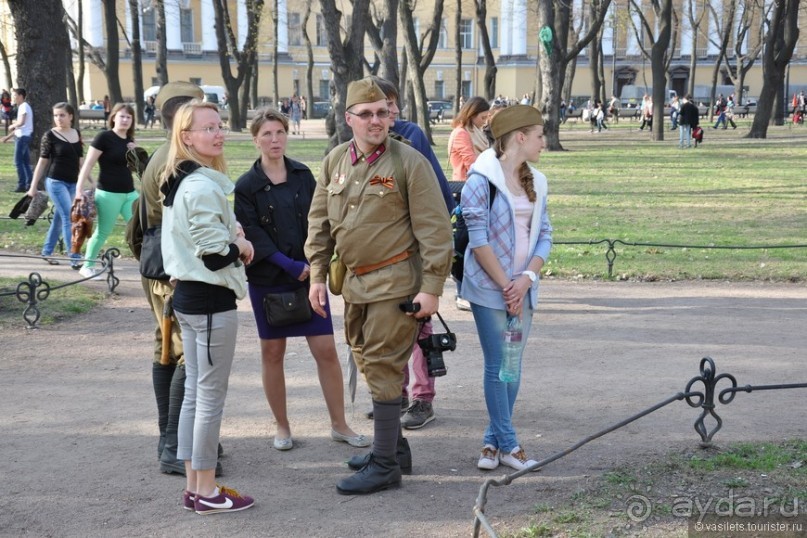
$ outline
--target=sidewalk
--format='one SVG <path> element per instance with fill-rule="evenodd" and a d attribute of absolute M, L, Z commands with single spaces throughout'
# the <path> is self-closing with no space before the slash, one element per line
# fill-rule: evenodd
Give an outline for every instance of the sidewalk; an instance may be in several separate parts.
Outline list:
<path fill-rule="evenodd" d="M 4 493 L 0 498 L 0 536 L 195 536 L 471 536 L 474 502 L 484 478 L 502 476 L 504 468 L 487 474 L 476 468 L 486 414 L 481 384 L 482 359 L 472 315 L 454 309 L 452 284 L 447 285 L 441 312 L 459 340 L 457 351 L 444 356 L 449 374 L 437 381 L 436 420 L 424 429 L 406 433 L 413 449 L 414 475 L 404 478 L 403 488 L 365 497 L 346 497 L 336 494 L 335 481 L 349 473 L 343 461 L 361 451 L 329 440 L 329 424 L 314 365 L 303 339 L 289 340 L 286 359 L 286 382 L 295 449 L 282 453 L 270 448 L 274 428 L 261 386 L 258 340 L 248 300 L 239 303 L 239 335 L 222 430 L 224 484 L 256 497 L 256 507 L 242 513 L 202 518 L 181 509 L 179 502 L 184 479 L 156 471 L 156 412 L 150 378 L 152 323 L 132 260 L 114 262 L 121 286 L 93 312 L 33 331 L 20 328 L 0 331 L 0 431 Z M 735 374 L 739 385 L 805 382 L 807 288 L 803 285 L 707 282 L 647 283 L 574 282 L 542 281 L 541 300 L 529 339 L 515 420 L 520 439 L 530 455 L 541 459 L 684 389 L 703 356 L 713 356 L 719 373 Z M 679 448 L 699 445 L 692 426 L 699 412 L 678 401 L 653 415 L 608 435 L 508 487 L 490 489 L 487 511 L 499 530 L 523 527 L 537 503 L 567 499 L 594 476 L 616 465 L 641 462 Z M 715 443 L 806 437 L 802 390 L 739 394 L 731 405 L 716 408 L 724 422 Z M 0 258 L 0 276 L 25 278 L 35 269 L 44 279 L 77 277 L 66 265 L 51 267 L 43 261 Z M 361 381 L 355 406 L 348 405 L 348 419 L 356 431 L 372 435 L 371 422 L 362 417 L 370 399 Z M 342 304 L 337 298 L 332 304 L 338 348 L 343 351 Z M 104 291 L 104 281 L 80 284 Z"/>

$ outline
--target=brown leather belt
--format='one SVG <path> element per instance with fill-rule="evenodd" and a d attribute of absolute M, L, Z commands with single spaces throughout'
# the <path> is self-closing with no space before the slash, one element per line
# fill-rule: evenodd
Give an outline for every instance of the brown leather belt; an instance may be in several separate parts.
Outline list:
<path fill-rule="evenodd" d="M 390 258 L 374 264 L 358 267 L 351 270 L 355 275 L 360 276 L 394 264 L 407 259 L 411 256 L 410 252 L 404 251 Z"/>

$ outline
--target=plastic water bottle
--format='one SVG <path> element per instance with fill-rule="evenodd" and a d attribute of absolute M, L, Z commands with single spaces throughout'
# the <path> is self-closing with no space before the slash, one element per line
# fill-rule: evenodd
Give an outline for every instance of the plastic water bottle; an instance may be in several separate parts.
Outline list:
<path fill-rule="evenodd" d="M 507 326 L 504 332 L 503 355 L 499 373 L 499 379 L 503 382 L 509 383 L 518 382 L 520 378 L 522 351 L 522 341 L 523 335 L 521 319 L 517 316 L 508 316 L 507 321 Z"/>

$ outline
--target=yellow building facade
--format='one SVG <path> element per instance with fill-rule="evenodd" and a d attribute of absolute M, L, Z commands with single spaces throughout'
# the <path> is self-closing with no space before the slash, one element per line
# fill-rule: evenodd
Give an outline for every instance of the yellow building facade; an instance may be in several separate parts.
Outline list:
<path fill-rule="evenodd" d="M 266 2 L 261 18 L 258 55 L 259 59 L 258 94 L 263 102 L 271 102 L 274 87 L 273 68 L 277 62 L 279 98 L 306 93 L 308 58 L 304 30 L 310 39 L 313 56 L 312 83 L 315 100 L 327 100 L 331 72 L 324 23 L 318 2 L 311 2 L 311 11 L 304 29 L 306 0 L 278 0 L 277 56 L 275 51 L 272 5 Z M 538 28 L 535 3 L 527 0 L 488 0 L 486 24 L 498 69 L 496 93 L 515 100 L 535 90 L 539 49 Z M 169 80 L 186 80 L 205 85 L 223 86 L 216 35 L 212 0 L 164 0 L 166 15 Z M 423 80 L 429 99 L 451 99 L 457 94 L 456 77 L 459 69 L 462 95 L 482 95 L 485 69 L 473 0 L 463 0 L 459 35 L 462 48 L 461 66 L 456 61 L 456 2 L 445 2 L 437 52 Z M 603 71 L 607 94 L 642 90 L 651 84 L 650 62 L 641 54 L 640 37 L 649 46 L 650 39 L 636 34 L 634 27 L 642 27 L 636 14 L 629 14 L 627 0 L 619 0 L 612 5 L 602 31 Z M 704 18 L 700 32 L 693 32 L 686 14 L 691 0 L 679 0 L 676 10 L 679 15 L 676 46 L 668 75 L 668 88 L 685 94 L 691 77 L 690 58 L 696 56 L 695 85 L 702 90 L 709 87 L 718 49 L 707 36 L 718 32 L 723 22 Z M 140 25 L 143 55 L 143 88 L 157 84 L 156 59 L 156 15 L 152 0 L 140 0 Z M 118 18 L 125 31 L 120 34 L 120 80 L 124 97 L 133 100 L 133 87 L 130 37 L 132 28 L 128 0 L 118 0 Z M 104 51 L 106 44 L 101 0 L 83 0 L 84 39 L 93 47 Z M 571 91 L 575 97 L 591 94 L 591 74 L 587 48 L 579 56 Z M 100 100 L 107 92 L 105 75 L 88 61 L 84 89 L 85 99 Z M 791 89 L 807 89 L 807 47 L 797 47 L 789 74 Z M 232 0 L 228 3 L 234 32 L 240 49 L 247 35 L 247 6 L 245 0 Z M 6 2 L 0 2 L 0 37 L 11 57 L 12 81 L 15 74 L 13 26 Z M 423 0 L 414 14 L 416 30 L 422 36 L 430 22 L 435 2 Z M 761 58 L 746 76 L 747 97 L 758 95 L 762 85 Z M 62 0 L 66 11 L 74 20 L 78 15 L 78 1 Z M 757 38 L 753 32 L 740 49 L 751 51 Z M 363 52 L 370 65 L 374 59 L 371 44 L 367 41 Z M 728 84 L 725 67 L 721 67 L 718 84 Z M 584 12 L 581 0 L 572 0 L 577 14 Z M 349 14 L 350 3 L 344 0 L 339 8 Z M 371 11 L 383 10 L 383 2 L 377 0 Z M 399 53 L 403 52 L 402 33 L 399 29 Z"/>

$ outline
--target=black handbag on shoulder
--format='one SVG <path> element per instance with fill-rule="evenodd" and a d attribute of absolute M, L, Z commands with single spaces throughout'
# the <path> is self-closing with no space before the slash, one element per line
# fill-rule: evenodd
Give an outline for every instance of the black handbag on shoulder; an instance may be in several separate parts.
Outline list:
<path fill-rule="evenodd" d="M 308 287 L 304 286 L 292 291 L 284 292 L 274 292 L 266 294 L 263 300 L 265 313 L 269 325 L 275 327 L 282 327 L 290 325 L 308 322 L 312 319 L 312 312 L 308 296 Z"/>

